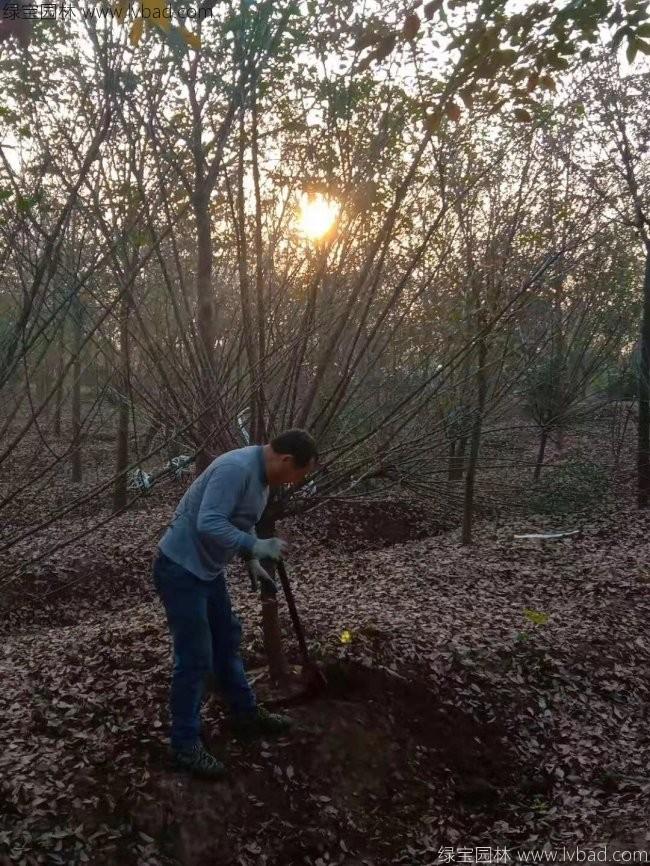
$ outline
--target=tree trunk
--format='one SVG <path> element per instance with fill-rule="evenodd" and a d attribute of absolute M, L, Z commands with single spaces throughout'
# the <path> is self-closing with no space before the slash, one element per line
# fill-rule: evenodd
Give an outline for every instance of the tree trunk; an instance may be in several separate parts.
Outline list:
<path fill-rule="evenodd" d="M 259 160 L 257 86 L 255 81 L 252 88 L 252 117 L 251 142 L 252 168 L 255 204 L 255 240 L 256 262 L 256 294 L 258 345 L 257 350 L 258 366 L 256 371 L 257 385 L 256 402 L 258 416 L 251 429 L 252 442 L 263 443 L 267 440 L 267 426 L 265 413 L 266 353 L 266 307 L 264 294 L 263 241 L 263 223 Z"/>
<path fill-rule="evenodd" d="M 42 414 L 43 427 L 49 427 L 50 419 L 50 402 L 46 402 L 50 392 L 51 384 L 49 358 L 50 354 L 49 349 L 42 361 L 38 378 L 38 400 L 39 406 L 45 404 Z"/>
<path fill-rule="evenodd" d="M 65 322 L 62 322 L 58 333 L 57 360 L 57 385 L 55 401 L 54 422 L 54 427 L 53 431 L 55 436 L 61 437 L 61 422 L 63 398 L 64 386 L 64 371 L 65 367 L 64 360 L 64 350 Z"/>
<path fill-rule="evenodd" d="M 638 449 L 638 508 L 647 508 L 650 501 L 650 243 L 646 243 L 646 256 L 644 286 L 642 319 L 640 341 L 640 356 L 638 389 L 639 393 Z"/>
<path fill-rule="evenodd" d="M 463 515 L 462 544 L 470 544 L 471 542 L 476 470 L 480 447 L 483 414 L 486 400 L 487 382 L 485 369 L 486 365 L 487 351 L 485 339 L 481 338 L 478 343 L 478 363 L 476 376 L 477 388 L 477 401 L 476 412 L 472 426 L 470 445 L 470 453 L 466 473 Z M 483 331 L 484 323 L 479 315 L 478 330 Z"/>
<path fill-rule="evenodd" d="M 243 338 L 251 379 L 250 408 L 250 418 L 249 427 L 251 444 L 258 443 L 260 411 L 258 404 L 259 390 L 259 372 L 256 351 L 257 347 L 253 325 L 253 315 L 250 292 L 246 215 L 245 204 L 246 199 L 244 187 L 245 179 L 245 146 L 244 107 L 240 111 L 239 142 L 239 158 L 238 163 L 236 204 L 239 227 L 237 244 Z"/>
<path fill-rule="evenodd" d="M 201 409 L 208 409 L 201 417 L 198 426 L 201 445 L 196 460 L 197 474 L 201 473 L 212 460 L 211 447 L 215 426 L 213 412 L 207 408 L 214 402 L 214 352 L 216 340 L 214 301 L 212 286 L 212 239 L 209 206 L 209 190 L 202 185 L 194 195 L 194 211 L 197 227 L 197 301 L 198 327 L 201 344 L 201 381 L 199 391 L 202 403 Z"/>
<path fill-rule="evenodd" d="M 72 482 L 82 482 L 82 476 L 81 427 L 81 352 L 83 337 L 82 314 L 82 305 L 78 302 L 75 306 L 75 314 L 73 318 L 74 334 L 74 343 L 73 347 L 74 361 L 72 369 L 73 379 L 72 406 L 72 440 L 73 446 L 71 454 Z"/>
<path fill-rule="evenodd" d="M 448 468 L 448 480 L 453 480 L 457 478 L 456 471 L 456 452 L 457 440 L 453 440 L 450 445 L 449 459 Z"/>
<path fill-rule="evenodd" d="M 559 393 L 561 406 L 565 406 L 565 396 L 567 392 L 567 350 L 563 319 L 564 289 L 564 282 L 560 279 L 554 288 L 553 299 L 554 333 L 553 342 L 554 346 L 553 357 L 560 358 L 562 362 L 559 367 L 559 376 L 558 381 L 553 383 L 553 388 Z M 555 439 L 557 450 L 561 453 L 564 443 L 564 431 L 565 421 L 563 411 L 556 419 Z M 538 461 L 540 473 L 543 454 Z M 539 473 L 536 473 L 535 480 L 539 479 Z M 545 448 L 547 436 L 545 437 L 544 446 Z"/>
<path fill-rule="evenodd" d="M 127 500 L 127 476 L 126 471 L 129 464 L 129 420 L 130 416 L 128 399 L 130 374 L 129 365 L 129 348 L 128 321 L 130 305 L 128 291 L 123 296 L 120 306 L 120 390 L 122 398 L 118 411 L 117 438 L 114 495 L 113 507 L 116 512 L 125 507 Z"/>
<path fill-rule="evenodd" d="M 264 645 L 269 667 L 269 673 L 272 680 L 277 683 L 284 681 L 288 675 L 288 668 L 282 645 L 282 634 L 279 619 L 277 597 L 272 593 L 266 593 L 263 589 L 261 592 L 263 637 Z M 269 519 L 263 515 L 257 527 L 258 537 L 263 538 L 273 537 L 275 532 L 275 520 Z M 263 560 L 262 565 L 272 577 L 275 577 L 275 564 L 269 560 Z"/>
<path fill-rule="evenodd" d="M 448 476 L 449 480 L 459 480 L 463 477 L 465 458 L 465 454 L 467 442 L 467 437 L 463 436 L 453 442 L 450 452 Z"/>
<path fill-rule="evenodd" d="M 449 469 L 449 480 L 461 480 L 463 476 L 465 460 L 465 455 L 467 443 L 467 437 L 463 436 L 454 442 L 453 452 L 450 456 Z"/>
<path fill-rule="evenodd" d="M 631 402 L 625 410 L 625 416 L 621 427 L 617 417 L 614 422 L 614 429 L 612 433 L 612 437 L 614 444 L 614 453 L 615 457 L 614 464 L 614 470 L 617 474 L 620 468 L 620 463 L 621 451 L 625 442 L 626 438 L 629 421 L 632 414 L 633 405 Z M 618 408 L 617 403 L 616 415 L 620 417 L 623 410 Z M 620 433 L 616 434 L 620 427 Z"/>
<path fill-rule="evenodd" d="M 465 458 L 466 451 L 467 447 L 467 436 L 462 436 L 460 440 L 458 449 L 457 456 L 459 471 L 458 477 L 459 479 L 463 477 Z"/>
<path fill-rule="evenodd" d="M 542 428 L 537 460 L 535 465 L 533 479 L 535 482 L 539 481 L 543 464 L 545 453 L 548 437 L 548 432 L 546 428 Z"/>

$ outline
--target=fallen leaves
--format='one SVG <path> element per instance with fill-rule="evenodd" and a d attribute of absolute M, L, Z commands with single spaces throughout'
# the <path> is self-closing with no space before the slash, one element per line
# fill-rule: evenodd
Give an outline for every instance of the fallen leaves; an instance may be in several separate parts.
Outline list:
<path fill-rule="evenodd" d="M 91 572 L 73 595 L 56 597 L 43 615 L 30 599 L 6 628 L 0 651 L 0 675 L 8 698 L 0 707 L 0 856 L 15 862 L 77 863 L 164 866 L 186 862 L 210 862 L 209 845 L 222 845 L 221 863 L 251 866 L 274 862 L 348 863 L 351 858 L 385 864 L 432 863 L 441 844 L 535 846 L 545 839 L 557 845 L 606 836 L 613 824 L 631 839 L 646 825 L 650 740 L 648 736 L 649 678 L 647 564 L 650 553 L 646 517 L 620 503 L 610 513 L 583 523 L 583 536 L 552 547 L 511 541 L 513 533 L 538 528 L 520 520 L 478 524 L 474 546 L 460 547 L 457 529 L 447 531 L 432 511 L 397 501 L 343 504 L 291 521 L 294 589 L 308 639 L 323 661 L 337 659 L 350 681 L 335 693 L 295 712 L 317 731 L 247 748 L 224 745 L 234 784 L 219 792 L 175 775 L 165 763 L 170 646 L 162 610 L 152 593 L 148 571 L 155 535 L 168 514 L 165 507 L 126 517 L 88 550 L 65 552 L 32 580 L 63 580 Z M 235 566 L 229 581 L 243 621 L 246 658 L 259 658 L 262 651 L 257 602 L 247 594 L 243 569 Z M 223 710 L 210 698 L 204 711 L 207 731 L 218 732 Z M 281 609 L 288 651 L 297 657 L 285 609 Z M 169 838 L 179 839 L 175 852 L 166 845 Z"/>

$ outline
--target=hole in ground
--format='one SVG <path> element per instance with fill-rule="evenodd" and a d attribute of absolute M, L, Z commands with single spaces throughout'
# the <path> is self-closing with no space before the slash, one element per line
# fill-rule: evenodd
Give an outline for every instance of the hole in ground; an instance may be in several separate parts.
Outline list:
<path fill-rule="evenodd" d="M 364 704 L 378 713 L 377 722 L 382 716 L 389 721 L 392 736 L 406 748 L 421 747 L 429 751 L 426 766 L 429 773 L 436 776 L 438 784 L 449 784 L 461 801 L 492 803 L 498 798 L 500 790 L 516 783 L 520 775 L 517 756 L 507 748 L 507 734 L 499 723 L 481 722 L 458 706 L 449 706 L 451 694 L 433 690 L 430 683 L 391 675 L 380 669 L 371 669 L 349 662 L 337 662 L 323 668 L 328 681 L 328 698 L 351 701 L 355 705 Z"/>
<path fill-rule="evenodd" d="M 406 846 L 426 834 L 438 844 L 453 844 L 454 839 L 445 839 L 445 827 L 461 828 L 468 838 L 484 835 L 497 817 L 512 820 L 520 801 L 524 769 L 499 722 L 483 723 L 458 706 L 448 706 L 455 697 L 451 685 L 436 691 L 426 681 L 407 681 L 349 662 L 336 662 L 325 667 L 329 688 L 319 699 L 291 709 L 297 727 L 290 737 L 238 746 L 223 733 L 205 740 L 229 768 L 229 781 L 217 788 L 191 781 L 169 785 L 169 773 L 157 775 L 156 803 L 170 800 L 168 812 L 175 816 L 174 829 L 163 838 L 145 822 L 138 825 L 145 832 L 158 836 L 173 856 L 186 866 L 208 862 L 237 863 L 241 852 L 262 850 L 269 865 L 302 863 L 345 850 L 376 863 L 388 863 L 406 850 Z"/>

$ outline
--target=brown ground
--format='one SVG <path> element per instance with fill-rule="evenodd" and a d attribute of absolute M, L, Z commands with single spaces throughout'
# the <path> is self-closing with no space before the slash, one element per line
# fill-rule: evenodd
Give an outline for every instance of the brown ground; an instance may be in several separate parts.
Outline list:
<path fill-rule="evenodd" d="M 513 516 L 480 523 L 472 548 L 460 547 L 458 529 L 445 530 L 436 514 L 426 534 L 426 510 L 394 501 L 337 508 L 283 527 L 293 543 L 290 572 L 312 650 L 326 668 L 330 685 L 327 694 L 289 710 L 299 726 L 293 736 L 243 747 L 231 739 L 218 697 L 210 694 L 204 710 L 206 740 L 229 766 L 229 778 L 220 784 L 192 780 L 170 768 L 166 747 L 169 646 L 163 613 L 149 583 L 150 553 L 177 493 L 172 489 L 167 501 L 146 503 L 83 545 L 32 569 L 5 597 L 5 636 L 0 652 L 4 700 L 0 705 L 0 862 L 121 866 L 288 866 L 433 865 L 442 847 L 537 848 L 622 842 L 648 848 L 647 802 L 650 791 L 650 673 L 646 625 L 650 617 L 647 520 L 624 497 L 602 514 L 574 517 L 584 537 L 554 544 L 512 541 L 513 532 L 542 528 L 544 521 Z M 251 671 L 263 660 L 258 599 L 248 593 L 240 568 L 229 576 L 233 595 L 245 625 L 244 650 Z M 284 607 L 282 617 L 290 659 L 298 661 Z M 528 609 L 549 615 L 546 624 L 534 624 L 524 612 Z M 362 529 L 346 534 L 346 522 Z M 265 698 L 263 678 L 255 685 Z"/>

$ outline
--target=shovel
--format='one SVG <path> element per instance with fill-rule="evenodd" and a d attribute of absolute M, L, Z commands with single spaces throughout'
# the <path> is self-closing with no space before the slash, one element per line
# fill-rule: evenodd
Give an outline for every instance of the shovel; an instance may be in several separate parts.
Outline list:
<path fill-rule="evenodd" d="M 314 696 L 323 691 L 328 685 L 326 677 L 318 665 L 310 657 L 304 634 L 288 577 L 284 561 L 280 559 L 276 565 L 289 610 L 292 622 L 298 641 L 302 662 L 302 677 L 305 695 Z"/>

